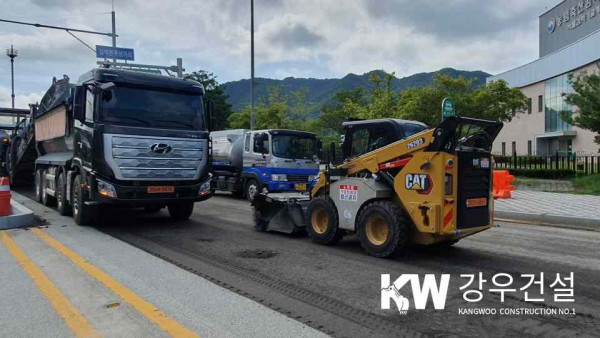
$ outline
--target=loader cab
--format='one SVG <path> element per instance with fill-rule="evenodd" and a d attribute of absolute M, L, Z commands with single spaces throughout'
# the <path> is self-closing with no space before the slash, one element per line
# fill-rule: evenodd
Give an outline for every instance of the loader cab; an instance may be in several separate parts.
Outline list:
<path fill-rule="evenodd" d="M 359 156 L 423 131 L 427 129 L 427 125 L 420 122 L 387 118 L 389 119 L 367 120 L 359 120 L 344 122 L 342 125 L 345 131 L 342 148 L 344 159 L 347 159 Z"/>

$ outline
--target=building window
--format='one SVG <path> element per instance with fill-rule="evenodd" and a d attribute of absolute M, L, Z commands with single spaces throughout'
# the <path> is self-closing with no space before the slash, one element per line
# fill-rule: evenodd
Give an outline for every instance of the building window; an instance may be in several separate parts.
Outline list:
<path fill-rule="evenodd" d="M 512 143 L 512 154 L 515 155 L 517 154 L 516 147 L 516 143 L 514 140 Z"/>
<path fill-rule="evenodd" d="M 505 156 L 506 154 L 506 142 L 502 142 L 502 155 Z"/>
<path fill-rule="evenodd" d="M 538 112 L 542 112 L 543 110 L 543 105 L 544 107 L 543 100 L 543 95 L 539 95 L 538 98 Z"/>
<path fill-rule="evenodd" d="M 530 139 L 528 142 L 528 155 L 531 156 L 532 154 L 532 142 Z"/>
<path fill-rule="evenodd" d="M 532 98 L 529 98 L 528 101 L 527 113 L 530 114 L 532 113 Z"/>
<path fill-rule="evenodd" d="M 561 116 L 561 112 L 565 111 L 572 113 L 573 109 L 572 105 L 568 104 L 565 100 L 562 94 L 564 93 L 568 94 L 573 93 L 573 89 L 568 79 L 568 74 L 565 74 L 545 81 L 545 91 L 543 99 L 545 104 L 545 132 L 554 132 L 559 131 L 572 130 L 572 125 L 564 121 Z"/>

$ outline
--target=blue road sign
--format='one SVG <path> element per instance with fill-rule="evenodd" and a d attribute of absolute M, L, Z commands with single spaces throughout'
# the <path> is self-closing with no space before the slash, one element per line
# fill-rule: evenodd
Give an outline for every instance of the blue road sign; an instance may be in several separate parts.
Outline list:
<path fill-rule="evenodd" d="M 96 52 L 97 58 L 116 59 L 134 61 L 134 50 L 129 48 L 123 48 L 106 46 L 96 45 Z"/>

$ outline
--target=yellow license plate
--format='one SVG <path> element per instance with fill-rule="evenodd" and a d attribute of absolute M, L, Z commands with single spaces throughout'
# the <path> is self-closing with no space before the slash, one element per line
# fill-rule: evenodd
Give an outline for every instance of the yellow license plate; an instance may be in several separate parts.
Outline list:
<path fill-rule="evenodd" d="M 480 207 L 486 206 L 487 204 L 487 198 L 474 198 L 470 199 L 467 199 L 466 204 L 467 208 Z"/>
<path fill-rule="evenodd" d="M 148 186 L 147 189 L 147 193 L 152 194 L 169 193 L 173 193 L 176 191 L 175 190 L 174 186 Z"/>
<path fill-rule="evenodd" d="M 302 191 L 307 190 L 307 185 L 303 183 L 299 184 L 295 184 L 295 190 Z"/>

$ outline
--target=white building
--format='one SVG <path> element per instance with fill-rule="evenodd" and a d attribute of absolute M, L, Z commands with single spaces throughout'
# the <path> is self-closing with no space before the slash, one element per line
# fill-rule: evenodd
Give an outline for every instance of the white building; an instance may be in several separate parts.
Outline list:
<path fill-rule="evenodd" d="M 576 113 L 576 109 L 566 103 L 561 94 L 573 92 L 567 74 L 585 71 L 589 73 L 599 71 L 597 64 L 600 60 L 600 0 L 565 0 L 539 17 L 539 40 L 540 58 L 530 63 L 488 78 L 487 82 L 503 79 L 512 87 L 518 87 L 529 99 L 529 107 L 526 112 L 519 114 L 510 122 L 506 123 L 494 144 L 493 153 L 510 155 L 516 153 L 520 155 L 549 155 L 558 152 L 574 152 L 580 155 L 590 155 L 598 153 L 599 145 L 594 142 L 596 134 L 570 125 L 560 118 L 561 111 L 566 110 Z"/>

